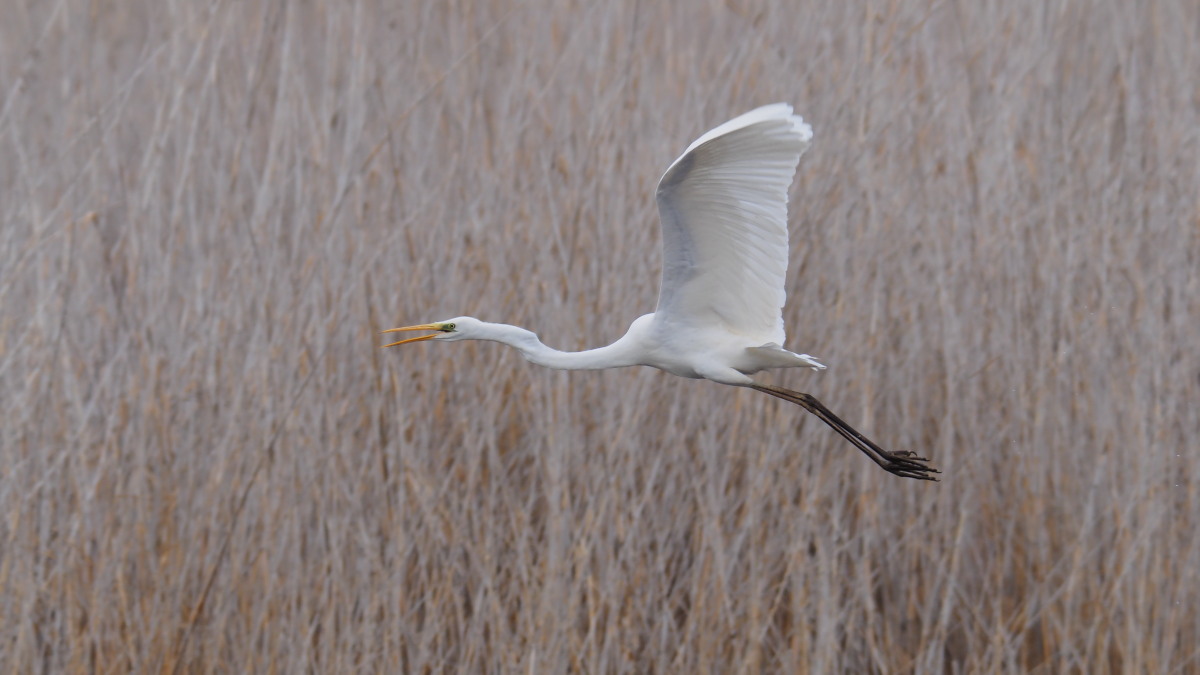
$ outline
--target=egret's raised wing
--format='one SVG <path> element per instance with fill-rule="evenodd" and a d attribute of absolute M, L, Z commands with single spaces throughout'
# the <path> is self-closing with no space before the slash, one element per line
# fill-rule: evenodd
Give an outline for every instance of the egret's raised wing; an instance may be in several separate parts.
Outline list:
<path fill-rule="evenodd" d="M 781 312 L 786 296 L 784 285 L 788 260 L 787 195 L 799 159 L 812 137 L 812 129 L 784 103 L 761 107 L 724 123 L 698 138 L 668 169 L 658 184 L 657 197 L 663 233 L 663 272 L 655 323 L 678 323 L 711 322 L 756 341 L 782 345 L 785 337 Z"/>

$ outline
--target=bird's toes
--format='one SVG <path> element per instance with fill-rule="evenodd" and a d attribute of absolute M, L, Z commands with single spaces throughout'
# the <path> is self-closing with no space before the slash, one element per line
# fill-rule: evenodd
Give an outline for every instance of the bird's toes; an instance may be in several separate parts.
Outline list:
<path fill-rule="evenodd" d="M 923 480 L 937 481 L 938 479 L 931 474 L 941 473 L 937 469 L 924 463 L 930 461 L 907 451 L 898 451 L 887 455 L 888 466 L 884 467 L 887 471 L 899 476 Z"/>
<path fill-rule="evenodd" d="M 917 455 L 911 451 L 896 451 L 889 454 L 893 459 L 908 460 L 916 462 L 925 462 L 929 461 L 928 459 Z"/>

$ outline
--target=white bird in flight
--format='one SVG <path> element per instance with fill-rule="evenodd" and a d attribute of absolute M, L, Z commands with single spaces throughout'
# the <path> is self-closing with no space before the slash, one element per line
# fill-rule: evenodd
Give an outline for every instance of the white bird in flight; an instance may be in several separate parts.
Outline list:
<path fill-rule="evenodd" d="M 667 169 L 656 190 L 663 239 L 663 271 L 656 311 L 635 319 L 625 335 L 609 346 L 578 352 L 565 352 L 546 347 L 535 333 L 520 327 L 461 317 L 383 331 L 434 331 L 430 334 L 394 342 L 385 347 L 421 341 L 491 340 L 514 347 L 530 362 L 550 368 L 576 370 L 648 365 L 681 377 L 706 379 L 723 384 L 747 387 L 799 405 L 822 420 L 886 471 L 904 477 L 934 481 L 937 470 L 911 452 L 887 452 L 848 425 L 811 395 L 756 382 L 749 376 L 766 369 L 800 367 L 825 369 L 814 357 L 784 350 L 785 332 L 782 317 L 788 259 L 787 196 L 800 157 L 812 141 L 812 128 L 784 102 L 749 111 L 701 135 Z"/>

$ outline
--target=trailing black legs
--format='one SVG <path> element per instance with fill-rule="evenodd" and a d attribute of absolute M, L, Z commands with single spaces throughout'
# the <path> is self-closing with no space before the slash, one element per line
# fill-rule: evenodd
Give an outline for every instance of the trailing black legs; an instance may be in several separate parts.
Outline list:
<path fill-rule="evenodd" d="M 815 415 L 870 458 L 883 469 L 898 476 L 931 481 L 939 480 L 933 475 L 941 472 L 927 464 L 928 460 L 911 452 L 887 452 L 847 424 L 811 395 L 769 385 L 751 384 L 751 388 L 798 405 Z"/>

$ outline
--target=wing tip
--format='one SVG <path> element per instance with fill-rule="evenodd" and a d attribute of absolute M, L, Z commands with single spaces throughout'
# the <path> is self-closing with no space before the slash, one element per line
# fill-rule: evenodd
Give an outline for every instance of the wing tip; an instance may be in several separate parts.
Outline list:
<path fill-rule="evenodd" d="M 794 114 L 793 106 L 785 102 L 779 102 L 758 107 L 731 119 L 711 129 L 692 142 L 685 150 L 668 168 L 668 172 L 685 156 L 700 146 L 719 137 L 763 122 L 774 121 L 785 121 L 790 124 L 789 131 L 795 134 L 801 144 L 801 153 L 810 144 L 814 134 L 812 128 L 801 116 Z"/>
<path fill-rule="evenodd" d="M 792 115 L 788 118 L 791 123 L 793 132 L 797 134 L 802 142 L 807 143 L 811 142 L 814 134 L 812 127 L 799 115 Z"/>
<path fill-rule="evenodd" d="M 810 142 L 814 134 L 812 127 L 800 115 L 794 114 L 794 108 L 790 103 L 780 102 L 759 107 L 744 114 L 734 119 L 751 118 L 755 122 L 773 119 L 780 119 L 787 120 L 791 125 L 791 131 L 795 132 L 803 142 Z"/>

